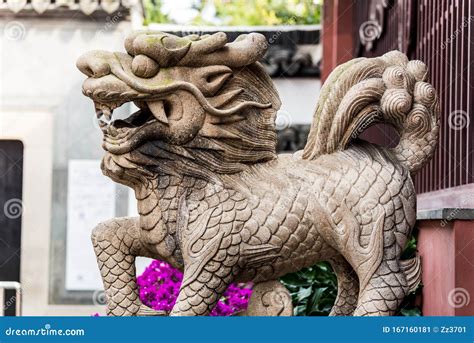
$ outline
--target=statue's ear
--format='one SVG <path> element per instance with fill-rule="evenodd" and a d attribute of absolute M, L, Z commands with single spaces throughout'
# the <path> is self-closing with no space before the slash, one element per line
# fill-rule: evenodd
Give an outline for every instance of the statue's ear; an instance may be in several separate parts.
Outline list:
<path fill-rule="evenodd" d="M 213 96 L 220 90 L 228 78 L 232 76 L 233 72 L 230 68 L 222 65 L 214 65 L 216 66 L 211 66 L 196 68 L 191 69 L 190 82 L 196 86 L 206 97 Z"/>

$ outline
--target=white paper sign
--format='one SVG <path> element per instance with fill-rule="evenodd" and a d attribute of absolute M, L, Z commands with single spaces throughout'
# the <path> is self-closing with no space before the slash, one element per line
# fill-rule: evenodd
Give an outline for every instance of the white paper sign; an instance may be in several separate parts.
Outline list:
<path fill-rule="evenodd" d="M 66 276 L 66 290 L 95 290 L 103 288 L 98 267 L 90 238 L 92 230 L 99 222 L 115 217 L 115 186 L 114 182 L 102 174 L 99 160 L 70 160 L 68 166 L 67 224 Z"/>

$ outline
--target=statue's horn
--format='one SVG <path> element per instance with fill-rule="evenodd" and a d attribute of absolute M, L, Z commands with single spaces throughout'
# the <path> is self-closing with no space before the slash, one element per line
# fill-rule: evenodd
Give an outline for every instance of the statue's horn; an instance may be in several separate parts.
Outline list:
<path fill-rule="evenodd" d="M 268 47 L 266 39 L 262 34 L 254 33 L 240 35 L 234 42 L 228 43 L 226 33 L 220 32 L 200 38 L 179 37 L 166 33 L 151 31 L 138 31 L 129 35 L 125 41 L 125 47 L 128 53 L 133 56 L 144 55 L 154 59 L 160 67 L 179 66 L 199 67 L 217 65 L 223 65 L 232 68 L 237 68 L 249 65 L 261 59 L 265 53 Z"/>
<path fill-rule="evenodd" d="M 192 41 L 186 38 L 182 38 L 164 33 L 158 32 L 139 32 L 138 34 L 134 33 L 127 38 L 125 45 L 125 47 L 128 53 L 134 56 L 142 54 L 152 58 L 162 67 L 172 66 L 177 64 L 187 53 L 191 45 Z"/>
<path fill-rule="evenodd" d="M 179 61 L 178 65 L 197 67 L 198 66 L 223 65 L 233 68 L 242 67 L 256 62 L 262 58 L 268 48 L 268 44 L 265 37 L 261 34 L 257 33 L 253 33 L 241 35 L 233 42 L 225 44 L 227 39 L 224 40 L 225 33 L 220 32 L 198 41 L 193 42 L 187 54 Z"/>

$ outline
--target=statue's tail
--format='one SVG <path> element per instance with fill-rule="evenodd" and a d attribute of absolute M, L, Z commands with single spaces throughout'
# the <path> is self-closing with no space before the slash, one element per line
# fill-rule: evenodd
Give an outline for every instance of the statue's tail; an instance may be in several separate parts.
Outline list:
<path fill-rule="evenodd" d="M 406 166 L 413 175 L 431 159 L 437 144 L 439 129 L 439 102 L 434 88 L 427 82 L 428 74 L 426 65 L 420 61 L 409 61 L 405 55 L 397 51 L 392 51 L 379 58 L 358 58 L 338 66 L 331 74 L 323 86 L 314 116 L 307 144 L 304 149 L 303 158 L 311 160 L 321 155 L 343 150 L 367 128 L 375 123 L 386 123 L 392 125 L 400 136 L 400 142 L 392 151 L 400 162 Z"/>

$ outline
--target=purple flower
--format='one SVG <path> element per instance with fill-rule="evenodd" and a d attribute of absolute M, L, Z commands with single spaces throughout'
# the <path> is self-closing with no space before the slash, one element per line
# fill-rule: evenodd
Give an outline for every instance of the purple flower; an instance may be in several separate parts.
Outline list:
<path fill-rule="evenodd" d="M 165 262 L 154 260 L 146 269 L 141 276 L 137 277 L 137 282 L 141 301 L 147 306 L 156 310 L 170 311 L 176 302 L 183 276 L 182 273 Z M 252 292 L 251 284 L 231 284 L 225 292 L 214 309 L 210 314 L 212 316 L 228 316 L 246 309 Z"/>

